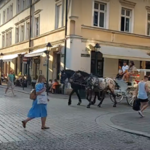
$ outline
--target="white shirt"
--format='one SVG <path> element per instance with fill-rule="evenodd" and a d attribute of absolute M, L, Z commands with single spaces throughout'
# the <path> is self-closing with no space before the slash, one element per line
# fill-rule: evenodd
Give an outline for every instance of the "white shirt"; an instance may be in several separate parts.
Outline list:
<path fill-rule="evenodd" d="M 122 66 L 122 69 L 123 73 L 130 68 L 129 67 L 127 64 L 126 66 Z"/>

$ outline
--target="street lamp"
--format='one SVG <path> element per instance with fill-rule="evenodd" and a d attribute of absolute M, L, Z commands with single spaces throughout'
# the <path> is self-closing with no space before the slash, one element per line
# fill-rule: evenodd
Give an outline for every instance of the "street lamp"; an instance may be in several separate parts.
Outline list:
<path fill-rule="evenodd" d="M 47 94 L 48 96 L 48 86 L 49 88 L 48 84 L 48 80 L 49 66 L 49 51 L 52 46 L 51 43 L 49 43 L 46 45 L 47 51 L 46 49 L 45 53 L 47 57 L 47 77 L 46 82 Z"/>
<path fill-rule="evenodd" d="M 95 75 L 97 75 L 97 55 L 101 47 L 97 42 L 94 47 L 95 51 Z"/>

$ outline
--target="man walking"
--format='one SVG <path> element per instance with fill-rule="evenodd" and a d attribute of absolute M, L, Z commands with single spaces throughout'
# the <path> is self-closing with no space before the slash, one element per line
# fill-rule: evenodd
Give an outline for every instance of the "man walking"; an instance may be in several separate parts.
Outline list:
<path fill-rule="evenodd" d="M 140 110 L 138 112 L 141 117 L 144 117 L 143 112 L 148 106 L 148 99 L 147 92 L 149 92 L 148 85 L 146 82 L 148 81 L 148 76 L 144 76 L 144 79 L 138 83 L 138 85 L 136 91 L 137 98 L 138 98 L 141 104 Z"/>
<path fill-rule="evenodd" d="M 11 88 L 11 90 L 14 96 L 15 96 L 13 89 L 14 87 L 14 78 L 13 71 L 10 71 L 10 75 L 9 73 L 8 78 L 7 87 L 5 91 L 5 95 L 6 95 L 9 88 Z"/>

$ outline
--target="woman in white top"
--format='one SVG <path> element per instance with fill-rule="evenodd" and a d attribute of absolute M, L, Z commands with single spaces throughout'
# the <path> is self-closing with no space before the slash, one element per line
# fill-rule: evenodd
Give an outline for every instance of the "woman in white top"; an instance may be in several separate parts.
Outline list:
<path fill-rule="evenodd" d="M 129 77 L 134 74 L 134 73 L 136 70 L 136 69 L 135 65 L 133 61 L 131 61 L 130 64 L 128 71 L 128 72 L 125 73 L 122 79 L 125 80 L 125 78 L 128 83 L 129 81 Z"/>

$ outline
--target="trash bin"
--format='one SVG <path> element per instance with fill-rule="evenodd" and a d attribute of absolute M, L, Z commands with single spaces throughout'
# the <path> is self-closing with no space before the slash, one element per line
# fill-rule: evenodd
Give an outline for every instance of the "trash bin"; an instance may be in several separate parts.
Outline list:
<path fill-rule="evenodd" d="M 81 89 L 78 91 L 81 99 L 86 99 L 86 93 L 85 89 Z"/>

